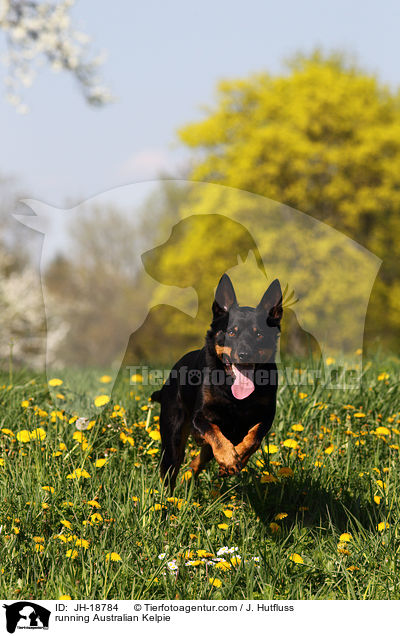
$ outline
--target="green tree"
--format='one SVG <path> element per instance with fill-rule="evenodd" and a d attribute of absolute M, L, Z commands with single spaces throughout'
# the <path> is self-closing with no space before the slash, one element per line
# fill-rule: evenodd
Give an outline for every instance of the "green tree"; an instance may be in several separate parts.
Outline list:
<path fill-rule="evenodd" d="M 382 85 L 377 78 L 350 64 L 340 55 L 324 56 L 317 52 L 310 57 L 297 57 L 290 65 L 287 75 L 273 76 L 263 73 L 244 79 L 221 82 L 218 87 L 217 104 L 203 120 L 183 127 L 179 132 L 182 142 L 196 152 L 191 179 L 230 186 L 265 196 L 297 209 L 336 228 L 379 256 L 383 262 L 370 302 L 367 324 L 367 334 L 370 341 L 381 334 L 387 345 L 394 346 L 400 342 L 400 250 L 398 240 L 400 233 L 400 101 L 397 93 Z"/>

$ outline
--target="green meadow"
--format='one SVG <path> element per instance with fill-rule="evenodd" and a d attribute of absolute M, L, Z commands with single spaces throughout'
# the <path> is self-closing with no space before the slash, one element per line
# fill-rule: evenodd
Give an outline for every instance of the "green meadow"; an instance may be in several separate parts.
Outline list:
<path fill-rule="evenodd" d="M 377 357 L 365 366 L 361 387 L 332 391 L 320 384 L 305 387 L 282 386 L 279 390 L 277 413 L 272 432 L 241 474 L 221 479 L 214 461 L 195 481 L 186 467 L 198 448 L 190 443 L 173 498 L 164 489 L 158 474 L 160 455 L 158 405 L 149 410 L 150 387 L 127 384 L 116 397 L 99 399 L 98 414 L 85 430 L 77 430 L 76 421 L 50 400 L 47 379 L 27 372 L 0 375 L 0 516 L 1 522 L 0 597 L 12 599 L 400 599 L 400 438 L 399 361 Z M 98 397 L 110 395 L 106 378 L 98 377 Z"/>

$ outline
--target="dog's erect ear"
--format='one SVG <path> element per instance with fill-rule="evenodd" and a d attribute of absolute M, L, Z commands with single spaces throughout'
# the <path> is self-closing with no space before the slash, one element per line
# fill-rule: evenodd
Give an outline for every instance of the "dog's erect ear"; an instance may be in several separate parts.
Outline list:
<path fill-rule="evenodd" d="M 231 281 L 228 275 L 224 274 L 221 278 L 217 287 L 215 295 L 215 299 L 213 303 L 212 309 L 214 317 L 221 315 L 229 311 L 233 305 L 237 303 L 235 292 Z"/>
<path fill-rule="evenodd" d="M 280 284 L 277 278 L 271 284 L 263 296 L 257 308 L 257 311 L 262 311 L 267 317 L 267 322 L 268 326 L 279 326 L 283 314 L 282 299 L 282 293 Z"/>

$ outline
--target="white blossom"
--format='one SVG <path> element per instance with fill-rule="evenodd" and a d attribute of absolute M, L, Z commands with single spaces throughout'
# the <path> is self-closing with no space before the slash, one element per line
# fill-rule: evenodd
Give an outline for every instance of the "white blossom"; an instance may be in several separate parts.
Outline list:
<path fill-rule="evenodd" d="M 68 326 L 65 321 L 54 317 L 46 322 L 39 275 L 35 270 L 27 266 L 23 269 L 8 273 L 11 256 L 2 248 L 0 252 L 0 363 L 4 364 L 11 355 L 15 364 L 40 370 L 44 370 L 46 350 L 48 363 L 54 361 L 58 347 L 68 332 Z"/>
<path fill-rule="evenodd" d="M 18 94 L 19 88 L 30 86 L 35 76 L 35 68 L 46 62 L 55 73 L 64 70 L 71 72 L 75 77 L 87 101 L 94 105 L 101 105 L 113 100 L 110 91 L 102 85 L 96 71 L 104 60 L 104 55 L 94 57 L 89 50 L 90 36 L 73 28 L 70 13 L 74 0 L 51 1 L 43 2 L 39 0 L 0 0 L 0 27 L 6 34 L 7 55 L 3 58 L 3 62 L 8 68 L 7 86 L 10 93 L 19 98 L 11 101 L 16 107 L 21 102 Z M 21 112 L 25 111 L 24 105 L 16 109 Z"/>

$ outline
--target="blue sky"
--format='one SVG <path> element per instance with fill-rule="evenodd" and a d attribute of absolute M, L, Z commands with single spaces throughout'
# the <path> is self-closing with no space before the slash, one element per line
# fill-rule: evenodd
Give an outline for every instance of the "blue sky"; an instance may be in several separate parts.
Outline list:
<path fill-rule="evenodd" d="M 78 26 L 92 36 L 97 50 L 107 49 L 108 55 L 103 74 L 117 99 L 116 103 L 99 110 L 87 107 L 71 77 L 44 69 L 31 89 L 25 93 L 30 112 L 27 116 L 18 115 L 4 99 L 0 99 L 1 141 L 0 174 L 18 177 L 23 194 L 62 207 L 68 202 L 73 204 L 110 188 L 155 177 L 161 169 L 167 169 L 173 177 L 178 175 L 178 167 L 185 157 L 185 151 L 177 145 L 176 131 L 180 126 L 201 116 L 201 107 L 213 104 L 215 85 L 220 78 L 245 76 L 252 72 L 266 70 L 274 73 L 282 69 L 282 61 L 299 50 L 307 52 L 318 46 L 345 50 L 357 56 L 359 63 L 393 86 L 400 85 L 400 43 L 398 35 L 400 26 L 400 4 L 393 0 L 371 1 L 282 0 L 278 2 L 249 0 L 245 3 L 231 0 L 193 2 L 152 0 L 137 2 L 126 0 L 78 0 L 74 12 Z"/>

